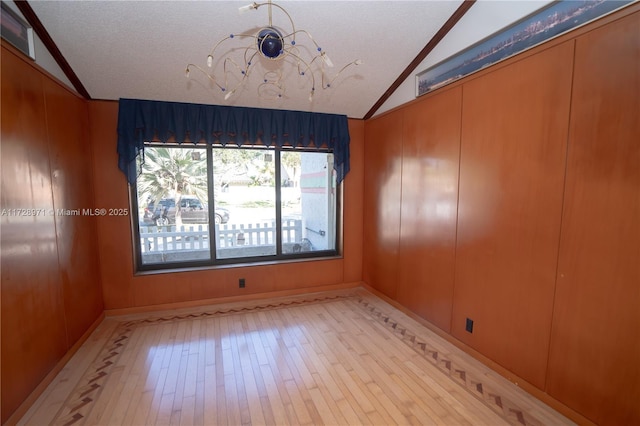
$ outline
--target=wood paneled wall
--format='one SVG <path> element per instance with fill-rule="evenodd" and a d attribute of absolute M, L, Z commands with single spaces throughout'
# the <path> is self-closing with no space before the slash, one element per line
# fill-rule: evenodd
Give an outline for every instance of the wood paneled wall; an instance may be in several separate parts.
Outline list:
<path fill-rule="evenodd" d="M 134 275 L 130 217 L 99 217 L 98 224 L 100 262 L 106 310 L 113 310 L 179 303 L 280 291 L 291 291 L 319 289 L 325 286 L 359 283 L 362 279 L 362 219 L 363 153 L 364 121 L 348 120 L 351 140 L 351 169 L 344 181 L 343 222 L 343 258 L 336 259 L 238 267 L 229 267 L 205 270 Z M 90 126 L 95 176 L 96 204 L 108 208 L 129 208 L 127 180 L 117 166 L 116 139 L 118 103 L 94 101 L 89 104 Z M 246 289 L 238 288 L 238 278 L 246 278 Z"/>
<path fill-rule="evenodd" d="M 450 331 L 454 276 L 460 141 L 460 118 L 462 103 L 462 91 L 459 87 L 432 97 L 429 102 L 413 104 L 404 111 L 402 167 L 400 242 L 398 269 L 397 300 L 405 306 L 446 331 Z"/>
<path fill-rule="evenodd" d="M 2 290 L 2 401 L 2 423 L 8 418 L 101 315 L 103 308 L 98 262 L 95 223 L 90 217 L 53 215 L 53 209 L 78 209 L 94 207 L 90 147 L 88 143 L 88 118 L 86 102 L 63 87 L 2 42 L 1 183 L 1 208 L 4 212 L 0 218 L 1 234 Z M 37 215 L 10 209 L 34 209 Z"/>
<path fill-rule="evenodd" d="M 640 424 L 640 230 L 640 5 L 633 6 L 576 31 L 365 123 L 365 196 L 364 281 L 449 334 L 451 338 L 480 353 L 553 402 L 600 424 Z M 473 334 L 465 330 L 467 317 L 474 321 Z"/>
<path fill-rule="evenodd" d="M 460 167 L 459 206 L 452 333 L 455 337 L 486 355 L 541 389 L 545 386 L 546 361 L 548 352 L 562 206 L 573 50 L 573 41 L 568 41 L 471 81 L 463 85 L 462 141 Z M 474 321 L 473 333 L 465 332 L 466 318 Z"/>
<path fill-rule="evenodd" d="M 363 280 L 391 298 L 396 298 L 396 284 L 398 260 L 400 221 L 401 184 L 402 176 L 402 113 L 390 113 L 379 119 L 365 123 L 365 139 L 372 145 L 366 147 L 364 154 L 365 168 L 364 204 L 363 213 L 364 228 L 363 243 L 365 249 L 363 255 Z"/>
<path fill-rule="evenodd" d="M 640 425 L 640 12 L 577 38 L 565 196 L 548 373 L 548 393 L 572 406 L 580 407 L 588 417 L 600 424 Z"/>

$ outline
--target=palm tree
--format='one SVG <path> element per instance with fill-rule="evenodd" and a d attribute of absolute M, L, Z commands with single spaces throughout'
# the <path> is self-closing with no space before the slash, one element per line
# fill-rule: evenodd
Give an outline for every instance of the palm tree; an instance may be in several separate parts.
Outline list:
<path fill-rule="evenodd" d="M 183 195 L 196 195 L 204 205 L 208 199 L 207 192 L 207 174 L 206 157 L 201 159 L 203 149 L 195 149 L 156 147 L 146 147 L 144 151 L 144 161 L 141 174 L 138 178 L 137 186 L 139 199 L 146 199 L 157 203 L 160 199 L 174 197 L 176 212 L 175 216 L 176 226 L 182 226 L 182 211 L 180 203 Z"/>

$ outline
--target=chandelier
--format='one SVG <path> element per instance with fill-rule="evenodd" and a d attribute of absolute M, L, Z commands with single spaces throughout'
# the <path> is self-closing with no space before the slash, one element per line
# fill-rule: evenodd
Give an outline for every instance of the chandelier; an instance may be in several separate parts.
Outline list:
<path fill-rule="evenodd" d="M 213 71 L 209 72 L 195 64 L 188 64 L 185 71 L 186 77 L 189 78 L 191 68 L 195 68 L 205 74 L 207 78 L 225 94 L 224 98 L 226 101 L 248 82 L 253 74 L 262 74 L 258 86 L 258 95 L 265 99 L 278 99 L 284 97 L 285 89 L 282 64 L 286 63 L 291 64 L 299 77 L 306 80 L 305 85 L 309 85 L 309 101 L 312 101 L 317 87 L 328 89 L 336 78 L 349 66 L 362 64 L 359 59 L 345 65 L 336 73 L 329 77 L 324 67 L 333 68 L 333 64 L 325 50 L 321 48 L 308 31 L 296 28 L 292 18 L 284 8 L 270 1 L 262 3 L 253 3 L 239 8 L 240 13 L 256 10 L 267 5 L 268 25 L 253 33 L 232 34 L 215 43 L 207 58 L 207 67 L 214 69 L 214 59 L 218 70 L 217 76 Z M 273 24 L 273 8 L 279 9 L 288 19 L 290 27 L 285 30 Z M 246 42 L 244 46 L 228 48 L 218 59 L 222 46 L 239 40 Z M 311 42 L 310 47 L 304 46 L 297 38 L 303 37 Z M 260 61 L 263 65 L 263 71 L 254 70 Z"/>

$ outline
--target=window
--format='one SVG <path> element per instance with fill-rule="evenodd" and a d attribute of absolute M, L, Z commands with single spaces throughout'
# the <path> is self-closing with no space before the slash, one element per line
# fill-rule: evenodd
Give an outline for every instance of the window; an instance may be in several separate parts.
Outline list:
<path fill-rule="evenodd" d="M 329 150 L 324 151 L 281 148 L 237 148 L 209 146 L 204 147 L 146 144 L 141 171 L 132 190 L 132 199 L 137 213 L 135 246 L 138 270 L 147 270 L 329 256 L 336 255 L 337 188 L 333 162 L 334 156 Z"/>

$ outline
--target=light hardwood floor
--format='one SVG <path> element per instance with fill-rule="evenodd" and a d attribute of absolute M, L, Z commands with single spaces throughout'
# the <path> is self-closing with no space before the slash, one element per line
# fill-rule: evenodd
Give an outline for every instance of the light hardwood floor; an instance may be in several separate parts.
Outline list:
<path fill-rule="evenodd" d="M 175 425 L 306 424 L 348 425 L 367 424 L 511 425 L 572 424 L 569 420 L 366 290 L 352 289 L 290 297 L 108 318 L 100 325 L 21 420 L 24 425 Z"/>

